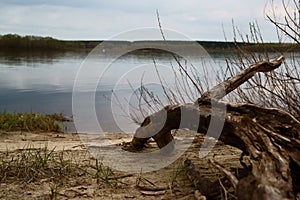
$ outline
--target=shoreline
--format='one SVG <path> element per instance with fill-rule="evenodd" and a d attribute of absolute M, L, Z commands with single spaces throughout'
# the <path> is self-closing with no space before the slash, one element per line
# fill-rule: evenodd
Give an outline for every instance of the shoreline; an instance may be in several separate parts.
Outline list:
<path fill-rule="evenodd" d="M 51 53 L 74 52 L 89 52 L 101 43 L 105 42 L 105 46 L 109 51 L 116 52 L 135 47 L 133 48 L 140 49 L 136 52 L 143 53 L 146 49 L 146 53 L 160 53 L 159 46 L 163 45 L 176 46 L 187 50 L 193 52 L 193 46 L 200 44 L 208 53 L 229 53 L 235 52 L 237 48 L 250 52 L 297 52 L 300 50 L 298 45 L 293 43 L 278 43 L 274 42 L 258 43 L 251 43 L 227 41 L 206 41 L 196 40 L 192 41 L 170 40 L 153 40 L 129 41 L 125 40 L 123 41 L 113 40 L 109 41 L 101 40 L 59 40 L 51 37 L 29 36 L 22 36 L 15 34 L 8 34 L 6 35 L 0 35 L 0 53 L 20 53 L 24 52 L 39 53 Z M 146 48 L 152 46 L 157 48 Z"/>

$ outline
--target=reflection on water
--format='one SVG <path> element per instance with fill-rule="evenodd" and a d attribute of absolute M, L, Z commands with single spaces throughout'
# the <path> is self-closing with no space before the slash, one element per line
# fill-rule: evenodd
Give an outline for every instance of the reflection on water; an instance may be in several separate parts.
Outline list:
<path fill-rule="evenodd" d="M 0 112 L 29 112 L 52 113 L 62 113 L 68 116 L 72 116 L 72 96 L 71 92 L 76 72 L 87 53 L 74 53 L 52 52 L 45 52 L 41 53 L 35 52 L 31 53 L 19 52 L 0 52 Z"/>
<path fill-rule="evenodd" d="M 86 53 L 47 53 L 42 54 L 34 53 L 30 54 L 22 53 L 17 54 L 9 53 L 0 53 L 0 112 L 29 112 L 52 113 L 62 113 L 67 116 L 72 116 L 72 94 L 74 82 L 78 71 L 84 62 L 87 55 Z M 101 67 L 107 68 L 100 80 L 94 80 L 88 77 L 84 81 L 82 92 L 93 92 L 85 89 L 96 83 L 95 104 L 96 112 L 98 119 L 105 131 L 113 131 L 117 132 L 121 131 L 114 123 L 113 113 L 111 106 L 112 89 L 122 90 L 124 94 L 132 93 L 130 86 L 128 85 L 128 81 L 132 80 L 138 76 L 141 77 L 144 71 L 149 66 L 153 68 L 153 59 L 155 56 L 156 64 L 161 66 L 168 67 L 175 65 L 171 57 L 160 53 L 159 55 L 139 54 L 130 54 L 121 57 L 113 62 L 108 66 L 102 66 L 108 62 L 97 58 L 92 61 L 93 65 L 90 72 L 96 72 Z M 216 54 L 212 56 L 216 66 L 225 66 L 224 54 Z M 173 77 L 166 71 L 160 71 L 168 78 Z M 89 121 L 90 116 L 86 116 L 86 127 L 90 126 Z M 149 73 L 149 81 L 158 75 Z M 158 93 L 164 93 L 156 89 L 153 90 Z M 74 131 L 71 126 L 68 131 Z M 114 88 L 117 81 L 118 87 Z M 141 84 L 139 82 L 133 84 Z M 84 108 L 80 108 L 84 112 Z M 135 79 L 140 81 L 141 79 Z"/>
<path fill-rule="evenodd" d="M 0 52 L 0 63 L 3 64 L 14 66 L 20 66 L 24 65 L 30 67 L 30 66 L 34 67 L 38 64 L 52 64 L 64 58 L 69 57 L 78 58 L 82 58 L 86 57 L 87 53 L 83 52 L 79 53 L 80 52 L 69 52 L 57 51 L 27 52 L 22 51 L 16 52 L 12 51 L 8 51 L 6 52 Z"/>
<path fill-rule="evenodd" d="M 55 92 L 58 90 L 63 90 L 68 89 L 72 87 L 75 74 L 80 64 L 84 58 L 86 54 L 64 54 L 60 53 L 56 54 L 21 54 L 7 54 L 0 53 L 0 72 L 1 76 L 0 80 L 1 88 L 13 89 L 20 90 L 46 91 Z"/>

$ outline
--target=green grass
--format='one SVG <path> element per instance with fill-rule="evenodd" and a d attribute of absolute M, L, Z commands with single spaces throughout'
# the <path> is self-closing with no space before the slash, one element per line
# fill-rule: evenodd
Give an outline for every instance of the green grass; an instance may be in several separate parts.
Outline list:
<path fill-rule="evenodd" d="M 47 179 L 52 182 L 61 183 L 61 181 L 79 176 L 88 176 L 97 180 L 97 182 L 103 182 L 112 185 L 116 185 L 117 177 L 112 169 L 103 165 L 104 164 L 96 159 L 96 164 L 91 165 L 92 160 L 77 160 L 75 155 L 65 150 L 56 152 L 55 149 L 49 149 L 45 143 L 45 147 L 40 147 L 26 146 L 22 149 L 15 151 L 0 152 L 0 182 L 27 182 L 25 183 L 34 182 L 43 179 Z"/>
<path fill-rule="evenodd" d="M 104 164 L 97 159 L 96 160 L 95 168 L 96 172 L 94 177 L 98 180 L 96 181 L 99 182 L 101 181 L 112 186 L 116 186 L 117 184 L 117 182 L 115 178 L 115 174 L 113 170 L 112 169 L 108 167 L 103 165 Z"/>
<path fill-rule="evenodd" d="M 11 182 L 9 181 L 25 182 L 27 183 L 46 178 L 50 179 L 52 181 L 60 181 L 68 176 L 68 174 L 73 174 L 78 171 L 78 167 L 71 159 L 65 158 L 64 151 L 57 153 L 54 152 L 54 150 L 48 150 L 47 145 L 43 148 L 35 148 L 28 146 L 18 152 L 9 152 L 1 153 L 0 158 L 0 182 Z"/>
<path fill-rule="evenodd" d="M 38 131 L 45 132 L 61 132 L 62 128 L 60 124 L 58 122 L 66 121 L 62 114 L 54 114 L 48 115 L 33 113 L 1 113 L 0 116 L 0 130 L 3 131 L 25 131 L 34 132 Z"/>

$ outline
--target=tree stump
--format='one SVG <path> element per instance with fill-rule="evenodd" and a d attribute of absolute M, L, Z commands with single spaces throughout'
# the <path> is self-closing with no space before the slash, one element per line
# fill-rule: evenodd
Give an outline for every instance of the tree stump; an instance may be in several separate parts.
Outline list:
<path fill-rule="evenodd" d="M 144 147 L 144 144 L 152 137 L 161 149 L 173 140 L 171 130 L 181 128 L 186 128 L 200 132 L 205 134 L 212 118 L 220 120 L 224 125 L 220 135 L 215 138 L 227 144 L 233 146 L 243 151 L 243 155 L 248 155 L 250 159 L 250 175 L 237 181 L 232 181 L 237 198 L 246 200 L 255 199 L 293 199 L 300 190 L 300 122 L 294 117 L 285 111 L 273 108 L 264 108 L 256 105 L 243 103 L 230 103 L 219 100 L 259 72 L 268 72 L 273 70 L 280 66 L 284 59 L 282 56 L 271 62 L 259 62 L 243 70 L 238 74 L 217 85 L 210 90 L 206 92 L 193 104 L 167 106 L 162 110 L 147 117 L 137 130 L 129 146 L 125 147 L 125 150 L 136 151 Z M 203 187 L 198 188 L 201 193 L 213 198 L 207 190 L 213 187 L 209 181 L 205 181 L 205 184 L 198 184 Z M 186 114 L 184 116 L 192 119 L 199 118 L 199 124 L 191 124 L 189 119 L 181 120 L 181 114 L 184 110 Z M 224 117 L 223 110 L 226 106 L 226 112 Z M 214 106 L 214 112 L 212 112 L 212 103 Z M 163 116 L 163 113 L 167 113 L 167 117 Z M 204 180 L 197 180 L 200 182 Z"/>

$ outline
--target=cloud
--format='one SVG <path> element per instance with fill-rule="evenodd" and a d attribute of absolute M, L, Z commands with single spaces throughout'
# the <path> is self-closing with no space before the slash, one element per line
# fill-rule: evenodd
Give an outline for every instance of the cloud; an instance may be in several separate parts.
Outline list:
<path fill-rule="evenodd" d="M 87 5 L 87 3 L 92 2 L 89 0 L 84 1 L 78 0 L 50 0 L 52 1 L 44 0 L 25 0 L 27 1 L 21 0 L 2 0 L 1 3 L 4 4 L 12 5 L 27 6 L 47 5 L 52 6 L 60 6 L 75 7 L 79 7 Z"/>
<path fill-rule="evenodd" d="M 267 1 L 257 0 L 248 1 L 226 0 L 221 1 L 219 0 L 188 0 L 184 1 L 172 0 L 124 0 L 120 1 L 112 0 L 71 0 L 53 0 L 49 1 L 43 0 L 2 0 L 0 4 L 0 34 L 11 33 L 51 36 L 63 39 L 107 39 L 114 35 L 127 30 L 144 27 L 157 27 L 156 10 L 159 10 L 161 20 L 164 28 L 176 30 L 196 39 L 223 40 L 222 23 L 226 28 L 230 29 L 232 18 L 244 28 L 248 26 L 249 21 L 257 20 L 265 26 L 265 20 L 263 16 L 264 7 Z"/>

